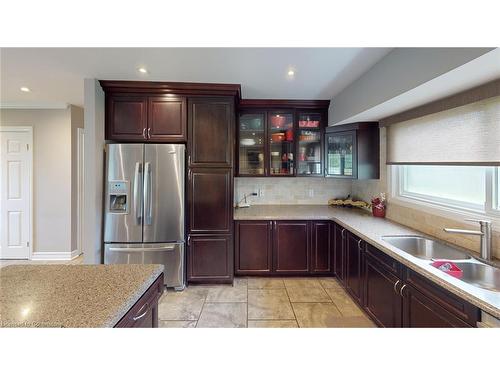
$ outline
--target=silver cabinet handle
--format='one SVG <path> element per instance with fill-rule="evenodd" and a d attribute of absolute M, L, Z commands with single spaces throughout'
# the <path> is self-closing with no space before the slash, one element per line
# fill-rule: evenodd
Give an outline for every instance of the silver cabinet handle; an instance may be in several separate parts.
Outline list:
<path fill-rule="evenodd" d="M 188 155 L 188 166 L 192 165 L 191 164 L 191 155 Z"/>
<path fill-rule="evenodd" d="M 408 286 L 405 284 L 401 287 L 399 294 L 400 293 L 401 296 L 404 297 L 403 292 L 404 288 Z"/>
<path fill-rule="evenodd" d="M 345 237 L 345 233 L 346 229 L 344 227 L 341 232 L 342 239 L 343 238 Z"/>
<path fill-rule="evenodd" d="M 149 303 L 147 303 L 138 311 L 140 312 L 143 308 L 147 308 L 146 309 L 141 315 L 136 316 L 131 319 L 134 321 L 136 321 L 142 318 L 146 315 L 148 311 Z"/>
<path fill-rule="evenodd" d="M 394 285 L 394 291 L 397 295 L 397 286 L 400 282 L 400 280 L 397 280 L 395 284 Z"/>
<path fill-rule="evenodd" d="M 136 221 L 136 224 L 141 224 L 142 218 L 142 202 L 140 190 L 142 186 L 142 163 L 137 162 L 135 166 L 134 181 L 133 190 L 134 188 L 134 213 Z"/>
<path fill-rule="evenodd" d="M 147 129 L 145 127 L 142 132 L 143 139 L 144 137 L 146 140 L 147 136 L 146 138 L 146 133 Z"/>
<path fill-rule="evenodd" d="M 191 244 L 191 240 L 190 242 L 191 238 L 191 235 L 188 235 L 187 242 L 188 246 L 192 245 Z"/>
<path fill-rule="evenodd" d="M 149 128 L 148 127 L 147 132 L 148 140 L 151 136 L 150 133 L 151 129 Z"/>
<path fill-rule="evenodd" d="M 115 252 L 154 252 L 173 251 L 175 249 L 175 245 L 166 245 L 168 246 L 146 247 L 111 247 L 106 250 L 106 251 Z"/>
<path fill-rule="evenodd" d="M 361 239 L 359 240 L 358 241 L 358 250 L 362 251 L 360 250 L 362 250 L 361 247 L 361 242 L 364 240 Z"/>
<path fill-rule="evenodd" d="M 152 225 L 152 201 L 151 190 L 152 188 L 151 163 L 146 161 L 144 171 L 144 193 L 145 215 L 144 213 L 145 219 L 145 225 Z"/>

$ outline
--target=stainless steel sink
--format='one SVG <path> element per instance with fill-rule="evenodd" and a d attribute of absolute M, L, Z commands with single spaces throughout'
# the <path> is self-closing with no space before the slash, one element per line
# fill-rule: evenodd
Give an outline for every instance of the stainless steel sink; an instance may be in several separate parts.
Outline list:
<path fill-rule="evenodd" d="M 437 259 L 462 260 L 471 259 L 470 256 L 451 247 L 427 238 L 419 236 L 383 236 L 382 239 L 401 250 L 415 257 L 426 260 Z"/>
<path fill-rule="evenodd" d="M 459 263 L 455 264 L 463 271 L 463 276 L 459 279 L 469 284 L 485 289 L 493 291 L 500 292 L 500 270 L 494 267 L 485 264 L 473 263 Z"/>

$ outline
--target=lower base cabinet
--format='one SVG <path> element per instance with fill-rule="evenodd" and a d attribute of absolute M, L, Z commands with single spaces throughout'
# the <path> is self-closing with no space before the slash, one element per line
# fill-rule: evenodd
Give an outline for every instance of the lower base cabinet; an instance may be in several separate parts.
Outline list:
<path fill-rule="evenodd" d="M 158 301 L 164 290 L 164 274 L 162 273 L 141 297 L 115 326 L 115 328 L 158 328 Z"/>
<path fill-rule="evenodd" d="M 332 246 L 330 223 L 326 221 L 309 221 L 292 220 L 288 221 L 236 221 L 235 252 L 235 275 L 309 275 L 313 274 L 322 275 L 332 275 L 334 262 L 331 252 Z"/>
<path fill-rule="evenodd" d="M 216 235 L 203 235 L 197 236 L 191 235 L 188 241 L 187 264 L 188 282 L 209 282 L 231 283 L 233 279 L 233 245 L 232 236 Z"/>

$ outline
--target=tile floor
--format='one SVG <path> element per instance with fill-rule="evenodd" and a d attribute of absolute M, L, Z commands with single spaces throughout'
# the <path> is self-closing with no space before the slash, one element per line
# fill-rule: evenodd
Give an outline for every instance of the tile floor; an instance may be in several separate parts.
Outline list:
<path fill-rule="evenodd" d="M 203 328 L 207 327 L 256 328 L 356 327 L 375 327 L 375 325 L 353 301 L 343 289 L 335 278 L 267 278 L 250 277 L 246 278 L 235 278 L 234 285 L 209 286 L 205 285 L 194 285 L 181 292 L 171 290 L 165 291 L 159 302 L 159 326 L 170 328 Z"/>

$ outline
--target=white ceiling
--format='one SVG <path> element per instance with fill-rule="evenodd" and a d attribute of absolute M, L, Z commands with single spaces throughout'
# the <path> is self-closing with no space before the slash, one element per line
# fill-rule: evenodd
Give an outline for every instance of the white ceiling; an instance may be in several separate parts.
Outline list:
<path fill-rule="evenodd" d="M 83 106 L 83 78 L 123 80 L 141 80 L 222 83 L 241 83 L 243 98 L 307 99 L 330 99 L 368 70 L 389 52 L 391 48 L 1 48 L 0 53 L 1 68 L 0 104 L 4 106 L 50 106 L 68 103 Z M 145 66 L 149 72 L 146 76 L 138 73 L 138 66 Z M 290 67 L 297 72 L 292 80 L 286 75 Z M 28 86 L 32 92 L 26 93 L 19 91 L 22 86 Z"/>

